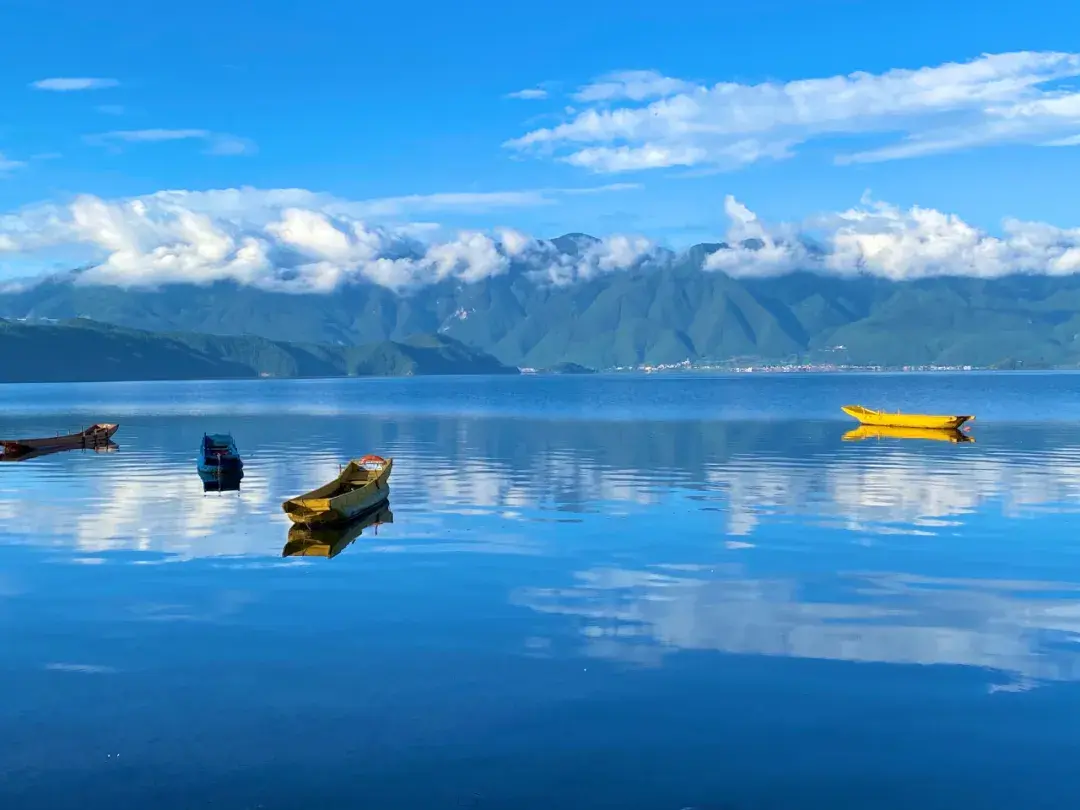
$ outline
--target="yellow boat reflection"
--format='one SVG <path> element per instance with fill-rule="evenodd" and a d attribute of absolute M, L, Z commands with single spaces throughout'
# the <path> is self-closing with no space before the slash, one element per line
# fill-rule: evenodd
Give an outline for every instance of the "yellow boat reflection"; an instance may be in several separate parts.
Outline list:
<path fill-rule="evenodd" d="M 332 526 L 310 527 L 297 524 L 290 528 L 287 541 L 282 552 L 282 557 L 310 556 L 332 558 L 339 554 L 362 534 L 363 530 L 373 526 L 377 528 L 380 524 L 393 523 L 394 518 L 387 502 L 345 526 Z"/>
<path fill-rule="evenodd" d="M 955 429 L 881 426 L 863 425 L 844 434 L 843 441 L 857 441 L 869 439 L 913 439 L 942 441 L 954 443 L 975 443 L 975 438 Z"/>

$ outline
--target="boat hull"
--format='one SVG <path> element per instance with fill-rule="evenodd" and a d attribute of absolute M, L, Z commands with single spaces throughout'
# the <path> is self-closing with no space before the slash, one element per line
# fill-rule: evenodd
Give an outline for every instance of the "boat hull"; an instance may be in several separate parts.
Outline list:
<path fill-rule="evenodd" d="M 294 523 L 306 526 L 332 526 L 350 522 L 388 500 L 390 493 L 389 479 L 393 463 L 392 459 L 383 462 L 380 470 L 366 470 L 361 462 L 351 461 L 335 480 L 306 494 L 285 501 L 282 505 L 285 512 Z"/>
<path fill-rule="evenodd" d="M 975 418 L 970 415 L 937 415 L 888 413 L 869 409 L 858 406 L 842 406 L 843 411 L 864 425 L 879 427 L 914 428 L 943 430 L 958 429 L 967 422 Z"/>

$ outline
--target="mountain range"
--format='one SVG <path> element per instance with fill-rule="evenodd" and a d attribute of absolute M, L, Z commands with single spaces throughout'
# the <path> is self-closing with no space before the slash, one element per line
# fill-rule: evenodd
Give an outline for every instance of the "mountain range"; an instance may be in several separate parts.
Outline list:
<path fill-rule="evenodd" d="M 158 333 L 132 329 L 81 319 L 50 324 L 29 324 L 0 320 L 0 382 L 64 382 L 122 380 L 205 379 L 264 377 L 405 376 L 425 374 L 515 374 L 519 371 L 443 335 L 417 335 L 403 341 L 382 341 L 354 346 L 287 343 L 254 336 L 223 336 L 189 333 Z"/>
<path fill-rule="evenodd" d="M 594 369 L 684 361 L 792 360 L 894 365 L 929 363 L 1042 367 L 1080 366 L 1080 276 L 1015 275 L 996 279 L 941 277 L 899 282 L 867 275 L 842 277 L 803 272 L 747 279 L 701 269 L 705 258 L 726 244 L 702 244 L 684 252 L 649 258 L 626 270 L 599 272 L 571 283 L 556 284 L 538 278 L 525 266 L 511 265 L 509 272 L 475 281 L 447 280 L 402 293 L 371 283 L 347 284 L 328 294 L 274 292 L 228 282 L 143 289 L 84 284 L 76 271 L 0 293 L 0 317 L 38 320 L 82 317 L 133 329 L 181 333 L 225 336 L 252 336 L 295 344 L 322 346 L 313 356 L 323 357 L 330 349 L 405 340 L 417 334 L 437 334 L 492 356 L 506 366 L 547 368 L 572 363 Z M 596 240 L 580 233 L 551 240 L 566 255 L 582 251 Z M 335 358 L 334 367 L 347 367 L 349 362 Z"/>

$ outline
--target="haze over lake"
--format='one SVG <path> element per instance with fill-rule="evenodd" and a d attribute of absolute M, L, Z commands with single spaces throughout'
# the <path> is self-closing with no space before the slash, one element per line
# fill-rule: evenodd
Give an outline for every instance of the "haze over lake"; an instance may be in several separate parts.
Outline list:
<path fill-rule="evenodd" d="M 1080 374 L 974 374 L 507 377 L 4 386 L 0 439 L 74 431 L 97 421 L 119 421 L 117 453 L 67 452 L 0 466 L 0 805 L 13 808 L 455 808 L 697 810 L 784 808 L 1058 808 L 1072 805 L 1080 782 Z M 332 557 L 282 557 L 290 532 L 280 501 L 332 479 L 343 462 L 369 453 L 394 458 L 389 521 L 368 528 Z M 894 410 L 976 414 L 972 443 L 842 439 L 854 425 L 838 408 L 848 402 Z M 202 432 L 231 432 L 247 465 L 239 492 L 205 493 L 194 464 Z"/>

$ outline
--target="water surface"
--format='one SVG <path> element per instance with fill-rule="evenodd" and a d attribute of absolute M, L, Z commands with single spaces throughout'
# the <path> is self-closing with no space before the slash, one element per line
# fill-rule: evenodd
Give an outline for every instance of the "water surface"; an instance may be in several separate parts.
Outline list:
<path fill-rule="evenodd" d="M 4 386 L 0 438 L 66 432 L 98 420 L 121 421 L 116 453 L 71 452 L 0 466 L 0 806 L 24 808 L 619 808 L 623 809 L 1073 807 L 1080 777 L 1080 376 L 1063 374 L 823 375 L 446 379 Z M 279 502 L 334 477 L 341 461 L 370 452 L 395 457 L 389 522 L 370 527 L 335 557 L 282 557 L 290 529 Z M 851 426 L 837 409 L 847 403 L 978 414 L 972 443 L 841 440 Z M 194 462 L 202 432 L 232 431 L 248 466 L 239 492 L 204 493 Z"/>

